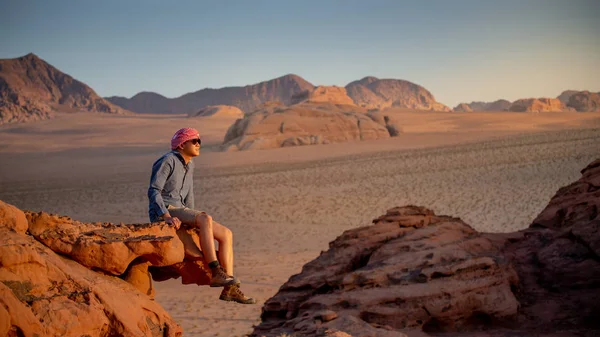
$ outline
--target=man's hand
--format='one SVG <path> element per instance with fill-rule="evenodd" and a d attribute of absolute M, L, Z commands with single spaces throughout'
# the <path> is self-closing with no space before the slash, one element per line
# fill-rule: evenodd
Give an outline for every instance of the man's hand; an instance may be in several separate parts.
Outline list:
<path fill-rule="evenodd" d="M 171 217 L 170 215 L 168 216 L 163 216 L 165 222 L 169 225 L 175 227 L 176 231 L 177 230 L 179 229 L 181 225 L 181 221 L 176 217 Z"/>

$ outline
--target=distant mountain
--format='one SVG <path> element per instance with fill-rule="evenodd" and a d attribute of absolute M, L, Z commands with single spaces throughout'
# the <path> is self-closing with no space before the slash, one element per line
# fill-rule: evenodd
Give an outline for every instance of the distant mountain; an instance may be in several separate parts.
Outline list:
<path fill-rule="evenodd" d="M 426 89 L 418 85 L 408 81 L 395 79 L 380 79 L 370 76 L 357 81 L 349 83 L 346 87 L 347 94 L 352 98 L 356 105 L 371 109 L 381 109 L 389 107 L 401 107 L 422 110 L 450 111 L 450 108 L 436 101 L 433 95 Z"/>
<path fill-rule="evenodd" d="M 315 86 L 297 75 L 285 75 L 285 76 L 256 84 L 242 87 L 227 87 L 219 89 L 204 89 L 175 98 L 169 99 L 154 93 L 141 93 L 134 96 L 130 99 L 116 96 L 106 98 L 111 102 L 129 110 L 142 113 L 192 113 L 207 106 L 216 105 L 228 105 L 235 106 L 246 112 L 250 112 L 266 102 L 281 102 L 286 105 L 290 105 L 293 96 L 313 92 Z M 351 83 L 345 87 L 347 94 L 356 105 L 372 109 L 380 109 L 393 106 L 424 110 L 451 111 L 448 107 L 436 101 L 432 94 L 424 88 L 409 81 L 389 79 L 380 80 L 374 77 L 367 77 Z"/>
<path fill-rule="evenodd" d="M 11 59 L 0 59 L 0 124 L 22 122 L 51 118 L 54 112 L 59 111 L 67 112 L 92 111 L 119 114 L 128 112 L 123 109 L 114 105 L 97 95 L 90 87 L 55 68 L 34 54 L 30 53 L 22 57 Z"/>
<path fill-rule="evenodd" d="M 558 96 L 557 97 L 562 103 L 566 105 L 569 101 L 570 97 L 574 94 L 580 92 L 576 90 L 565 90 Z"/>
<path fill-rule="evenodd" d="M 456 112 L 483 111 L 505 111 L 509 109 L 512 104 L 509 100 L 500 99 L 493 102 L 480 102 L 462 103 L 459 104 L 452 110 Z"/>
<path fill-rule="evenodd" d="M 600 111 L 600 93 L 595 93 L 587 91 L 580 91 L 582 92 L 577 92 L 571 95 L 567 104 L 567 107 L 572 108 L 579 112 L 586 112 L 593 111 L 595 112 Z"/>
<path fill-rule="evenodd" d="M 166 114 L 183 113 L 188 114 L 196 112 L 205 107 L 216 105 L 228 105 L 237 107 L 246 112 L 250 112 L 263 103 L 270 101 L 278 101 L 289 105 L 292 95 L 314 89 L 313 85 L 299 76 L 291 74 L 257 84 L 240 87 L 227 87 L 219 89 L 204 89 L 175 98 L 170 99 L 155 93 L 144 92 L 136 95 L 130 99 L 116 96 L 106 98 L 113 103 L 129 110 L 141 113 L 157 113 Z"/>

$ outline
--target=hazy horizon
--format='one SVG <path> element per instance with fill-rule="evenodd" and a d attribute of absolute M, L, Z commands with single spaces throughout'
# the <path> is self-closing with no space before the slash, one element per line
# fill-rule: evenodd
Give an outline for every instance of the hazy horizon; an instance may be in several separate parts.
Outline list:
<path fill-rule="evenodd" d="M 139 92 L 150 91 L 172 98 L 203 89 L 250 85 L 293 73 L 316 85 L 344 85 L 367 76 L 408 80 L 430 90 L 437 101 L 452 107 L 461 102 L 507 100 L 532 97 L 554 97 L 568 89 L 600 91 L 600 25 L 596 23 L 600 5 L 598 1 L 506 1 L 499 3 L 469 1 L 416 3 L 401 1 L 342 1 L 290 3 L 259 1 L 251 3 L 232 1 L 223 3 L 180 1 L 176 3 L 135 0 L 122 3 L 113 0 L 96 3 L 69 1 L 45 2 L 39 1 L 7 2 L 0 13 L 0 25 L 2 29 L 0 58 L 16 58 L 32 52 L 62 71 L 91 86 L 99 95 L 131 97 Z"/>

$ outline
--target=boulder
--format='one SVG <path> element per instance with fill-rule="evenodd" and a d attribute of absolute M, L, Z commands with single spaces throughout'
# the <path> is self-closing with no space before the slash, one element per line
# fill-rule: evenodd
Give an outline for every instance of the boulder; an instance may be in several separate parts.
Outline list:
<path fill-rule="evenodd" d="M 199 238 L 195 230 L 184 228 L 177 231 L 163 222 L 150 224 L 83 223 L 66 217 L 40 212 L 23 212 L 15 207 L 0 201 L 0 235 L 3 239 L 0 250 L 0 336 L 152 336 L 182 336 L 182 329 L 160 305 L 152 300 L 154 295 L 153 281 L 160 281 L 180 277 L 183 284 L 209 285 L 210 272 L 199 249 Z"/>
<path fill-rule="evenodd" d="M 356 106 L 327 103 L 318 103 L 305 102 L 294 105 L 267 110 L 258 110 L 238 120 L 228 129 L 222 148 L 230 151 L 274 148 L 288 146 L 324 144 L 341 142 L 390 138 L 390 132 L 385 124 L 379 124 L 365 114 L 365 110 Z"/>

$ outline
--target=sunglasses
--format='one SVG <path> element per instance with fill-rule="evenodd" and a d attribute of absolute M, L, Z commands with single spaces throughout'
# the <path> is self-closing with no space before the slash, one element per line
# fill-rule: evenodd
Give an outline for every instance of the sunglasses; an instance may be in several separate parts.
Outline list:
<path fill-rule="evenodd" d="M 194 145 L 200 145 L 201 143 L 201 139 L 199 138 L 197 139 L 193 139 L 189 141 Z"/>

